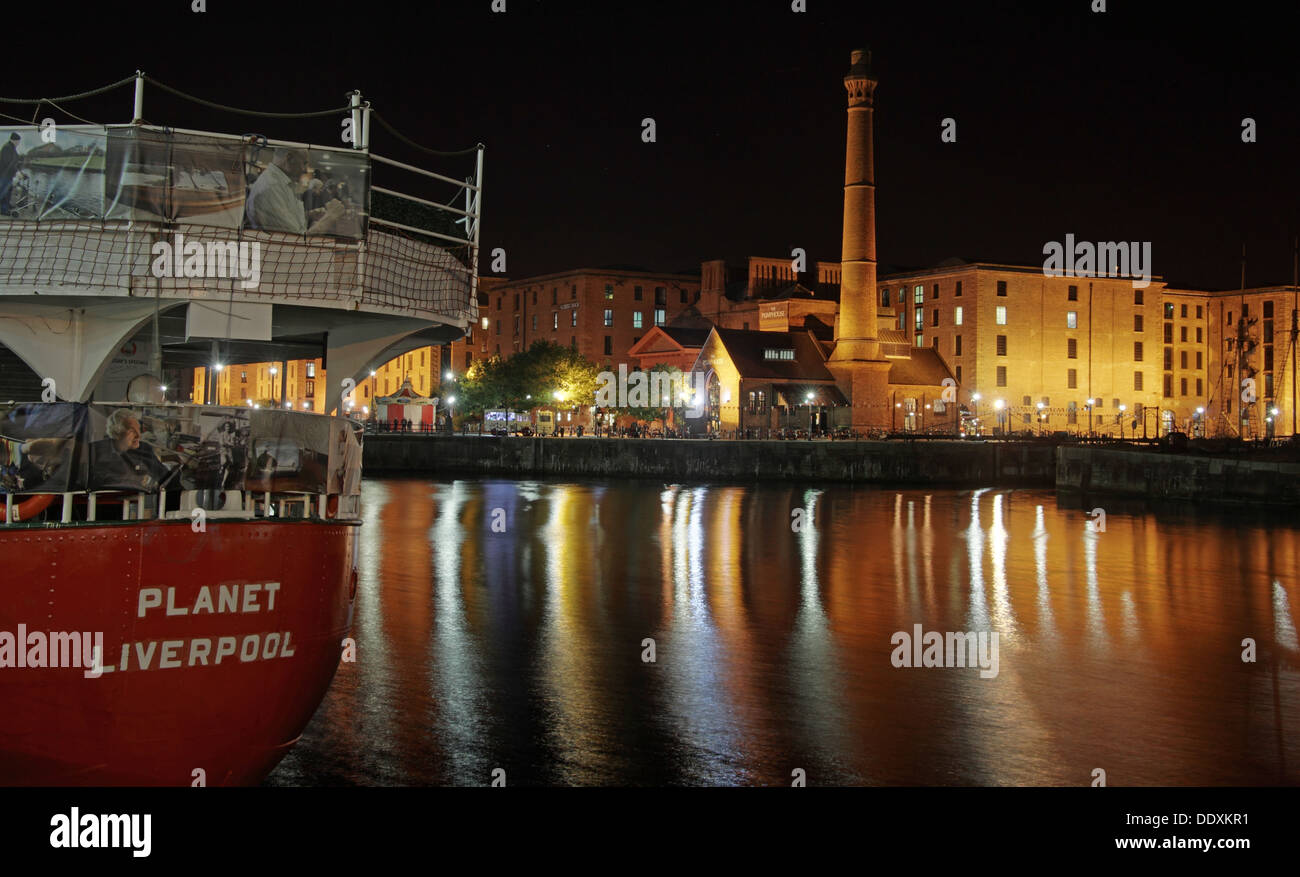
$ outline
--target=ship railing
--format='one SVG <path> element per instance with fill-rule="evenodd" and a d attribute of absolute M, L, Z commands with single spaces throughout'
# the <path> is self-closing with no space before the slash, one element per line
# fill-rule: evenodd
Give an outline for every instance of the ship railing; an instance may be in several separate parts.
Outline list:
<path fill-rule="evenodd" d="M 294 520 L 356 522 L 361 520 L 360 496 L 289 491 L 225 490 L 191 490 L 171 491 L 163 490 L 157 493 L 118 491 L 70 492 L 53 495 L 62 499 L 57 523 L 71 525 L 101 523 L 108 521 L 190 520 L 198 532 L 210 520 Z M 0 526 L 14 526 L 18 502 L 24 499 L 22 495 L 6 494 L 4 519 Z M 221 508 L 207 508 L 203 500 L 214 495 L 221 496 Z M 85 518 L 79 518 L 74 513 L 80 497 L 85 497 Z M 170 493 L 179 493 L 179 508 L 167 510 Z M 29 521 L 26 526 L 48 526 L 52 521 Z"/>
<path fill-rule="evenodd" d="M 475 318 L 484 147 L 468 150 L 466 175 L 458 179 L 358 149 L 137 124 L 127 126 L 61 125 L 57 143 L 46 143 L 35 126 L 0 126 L 0 137 L 20 136 L 20 160 L 13 212 L 0 226 L 0 293 L 29 295 L 33 287 L 57 287 L 63 295 L 153 296 L 175 300 L 221 296 L 248 302 L 298 303 L 406 315 L 465 326 Z M 308 221 L 306 233 L 260 215 L 257 226 L 247 208 L 254 179 L 289 152 L 298 152 L 325 177 L 302 206 L 309 221 L 323 201 L 345 205 L 345 214 L 326 224 Z M 199 276 L 173 276 L 193 244 L 204 250 Z M 173 258 L 160 260 L 158 245 L 166 243 Z M 238 248 L 241 261 L 229 262 L 229 247 Z"/>

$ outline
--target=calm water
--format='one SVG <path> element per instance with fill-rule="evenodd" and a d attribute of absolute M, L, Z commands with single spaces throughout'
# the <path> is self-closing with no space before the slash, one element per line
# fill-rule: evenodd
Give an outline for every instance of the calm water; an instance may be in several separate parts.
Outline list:
<path fill-rule="evenodd" d="M 1090 528 L 1082 511 L 1061 506 L 1050 491 L 883 490 L 849 487 L 663 485 L 658 482 L 593 482 L 373 480 L 366 482 L 361 574 L 354 624 L 359 659 L 344 664 L 302 740 L 268 780 L 268 784 L 487 785 L 499 766 L 511 785 L 790 784 L 793 769 L 806 770 L 809 784 L 1087 784 L 1101 767 L 1109 785 L 1300 783 L 1300 653 L 1294 616 L 1300 596 L 1300 532 L 1290 518 L 1107 511 L 1104 533 Z M 978 668 L 895 668 L 891 636 L 919 624 L 927 631 L 997 631 L 999 675 L 982 679 Z M 1258 662 L 1241 661 L 1245 636 L 1257 641 Z M 642 661 L 645 638 L 655 639 L 655 662 Z M 796 508 L 812 526 L 791 527 Z"/>

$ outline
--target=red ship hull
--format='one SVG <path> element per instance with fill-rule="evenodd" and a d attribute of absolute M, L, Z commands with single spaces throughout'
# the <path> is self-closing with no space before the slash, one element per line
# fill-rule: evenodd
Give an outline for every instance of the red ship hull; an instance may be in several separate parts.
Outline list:
<path fill-rule="evenodd" d="M 348 634 L 356 582 L 354 570 L 355 525 L 304 520 L 207 521 L 206 532 L 195 532 L 186 520 L 3 528 L 0 532 L 4 600 L 0 602 L 0 632 L 28 631 L 28 659 L 34 658 L 30 631 L 102 633 L 103 675 L 90 679 L 85 667 L 13 666 L 11 657 L 0 673 L 0 785 L 235 785 L 259 783 L 293 745 L 321 702 L 340 661 L 343 640 Z M 54 662 L 53 648 L 42 663 Z"/>

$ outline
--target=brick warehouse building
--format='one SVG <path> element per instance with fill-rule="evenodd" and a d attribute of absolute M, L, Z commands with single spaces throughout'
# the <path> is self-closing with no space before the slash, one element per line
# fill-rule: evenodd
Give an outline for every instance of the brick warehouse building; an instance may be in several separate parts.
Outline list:
<path fill-rule="evenodd" d="M 698 301 L 700 284 L 695 276 L 634 270 L 585 268 L 494 284 L 480 298 L 480 317 L 474 340 L 478 346 L 476 357 L 507 356 L 525 350 L 536 341 L 550 341 L 573 348 L 602 369 L 628 361 L 628 351 L 653 327 L 666 325 Z M 463 361 L 457 362 L 453 347 L 454 370 L 463 372 Z"/>

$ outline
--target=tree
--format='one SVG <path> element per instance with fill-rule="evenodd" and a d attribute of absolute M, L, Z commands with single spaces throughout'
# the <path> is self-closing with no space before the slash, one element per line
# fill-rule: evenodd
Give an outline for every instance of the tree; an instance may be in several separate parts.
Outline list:
<path fill-rule="evenodd" d="M 476 360 L 458 384 L 457 406 L 463 413 L 480 413 L 487 409 L 526 410 L 547 404 L 588 405 L 593 403 L 598 380 L 596 366 L 571 348 L 544 341 L 535 343 L 527 350 L 506 359 L 495 356 L 485 360 Z"/>
<path fill-rule="evenodd" d="M 557 401 L 571 405 L 593 405 L 598 381 L 597 367 L 575 350 L 549 341 L 535 342 L 526 352 L 516 357 L 520 371 L 520 380 L 536 404 L 553 404 Z"/>
<path fill-rule="evenodd" d="M 646 405 L 642 406 L 627 405 L 615 408 L 619 413 L 631 416 L 640 421 L 662 420 L 667 423 L 670 409 L 674 414 L 674 422 L 681 423 L 687 403 L 686 395 L 691 389 L 686 383 L 686 376 L 678 367 L 661 362 L 646 371 L 645 396 Z M 656 376 L 668 373 L 672 389 L 670 396 L 666 399 L 660 392 L 657 407 L 650 404 L 653 399 L 650 393 L 650 386 L 660 386 L 662 379 Z M 642 370 L 635 370 L 629 374 L 629 389 L 633 384 L 632 376 Z M 626 401 L 632 401 L 632 393 L 630 389 Z"/>

